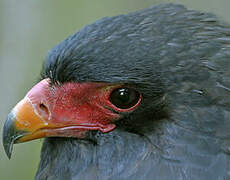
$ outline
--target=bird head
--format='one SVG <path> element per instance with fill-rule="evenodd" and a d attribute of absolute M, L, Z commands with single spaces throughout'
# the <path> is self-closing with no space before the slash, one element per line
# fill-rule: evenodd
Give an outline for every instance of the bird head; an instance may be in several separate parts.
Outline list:
<path fill-rule="evenodd" d="M 94 26 L 86 27 L 81 31 L 73 35 L 61 43 L 49 53 L 43 67 L 41 81 L 37 83 L 13 109 L 8 116 L 3 129 L 3 143 L 6 152 L 9 158 L 11 155 L 13 144 L 20 143 L 44 137 L 59 137 L 86 138 L 89 131 L 100 131 L 107 134 L 117 128 L 121 128 L 130 131 L 140 131 L 147 127 L 147 120 L 143 121 L 143 115 L 159 119 L 166 115 L 164 107 L 166 106 L 165 90 L 160 75 L 160 68 L 157 57 L 154 59 L 146 53 L 149 43 L 138 41 L 142 37 L 147 35 L 136 31 L 140 37 L 128 37 L 134 31 L 130 26 L 125 34 L 116 30 L 117 28 L 126 29 L 113 21 L 115 26 L 111 29 L 109 20 L 105 19 L 98 22 L 100 24 L 107 24 L 107 26 Z M 93 34 L 98 33 L 96 37 Z M 82 36 L 88 37 L 82 39 Z"/>
<path fill-rule="evenodd" d="M 98 179 L 103 179 L 105 174 L 113 179 L 120 179 L 122 175 L 139 179 L 146 177 L 160 179 L 167 177 L 174 179 L 181 177 L 195 177 L 194 172 L 204 179 L 212 175 L 217 178 L 228 173 L 229 153 L 229 96 L 229 26 L 222 25 L 213 15 L 188 10 L 178 5 L 167 4 L 157 6 L 133 13 L 102 19 L 85 27 L 62 42 L 50 51 L 44 63 L 41 75 L 41 79 L 11 111 L 3 129 L 3 145 L 9 158 L 11 155 L 13 144 L 48 137 L 43 146 L 38 176 L 48 177 L 50 173 L 56 177 L 61 175 L 82 173 L 83 180 L 87 171 L 91 171 L 94 177 L 96 171 L 101 173 Z M 98 146 L 79 143 L 83 139 L 92 138 L 95 134 Z M 82 167 L 87 167 L 86 173 L 82 171 Z M 219 165 L 224 162 L 227 169 Z M 61 164 L 57 168 L 53 164 Z M 148 171 L 148 176 L 142 176 Z M 75 173 L 69 172 L 72 168 Z M 69 165 L 67 169 L 63 164 Z"/>

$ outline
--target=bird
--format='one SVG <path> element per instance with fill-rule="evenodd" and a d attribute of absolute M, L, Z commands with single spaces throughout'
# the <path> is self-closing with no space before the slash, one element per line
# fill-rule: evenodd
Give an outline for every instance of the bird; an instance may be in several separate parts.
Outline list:
<path fill-rule="evenodd" d="M 182 5 L 167 3 L 122 15 L 111 17 L 106 17 L 86 26 L 63 41 L 49 51 L 41 71 L 41 79 L 12 110 L 9 114 L 3 128 L 3 144 L 6 154 L 10 158 L 14 144 L 44 138 L 38 170 L 35 176 L 35 180 L 75 180 L 80 179 L 121 180 L 125 179 L 140 180 L 165 180 L 230 179 L 230 48 L 230 25 L 212 14 L 188 9 Z"/>

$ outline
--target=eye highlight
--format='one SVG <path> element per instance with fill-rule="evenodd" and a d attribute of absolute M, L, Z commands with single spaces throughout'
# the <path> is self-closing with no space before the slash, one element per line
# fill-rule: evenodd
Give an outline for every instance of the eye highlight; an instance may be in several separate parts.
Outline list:
<path fill-rule="evenodd" d="M 113 90 L 111 94 L 109 99 L 112 104 L 118 108 L 123 109 L 128 109 L 133 107 L 139 102 L 141 95 L 140 97 L 140 93 L 133 89 L 129 88 L 119 88 L 114 90 Z"/>

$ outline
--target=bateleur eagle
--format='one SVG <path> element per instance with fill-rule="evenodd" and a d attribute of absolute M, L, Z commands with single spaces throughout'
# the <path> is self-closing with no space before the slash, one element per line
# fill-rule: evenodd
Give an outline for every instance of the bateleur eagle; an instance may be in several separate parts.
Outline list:
<path fill-rule="evenodd" d="M 55 47 L 49 52 L 42 71 L 42 80 L 29 91 L 23 100 L 18 103 L 10 113 L 3 129 L 3 143 L 6 153 L 10 157 L 14 143 L 19 143 L 45 137 L 41 153 L 41 159 L 35 179 L 40 180 L 70 180 L 81 179 L 116 180 L 129 179 L 133 180 L 164 179 L 176 180 L 181 179 L 191 180 L 204 179 L 214 179 L 225 180 L 230 179 L 230 34 L 230 26 L 221 22 L 213 15 L 185 9 L 182 5 L 163 4 L 125 15 L 103 18 L 75 33 Z"/>

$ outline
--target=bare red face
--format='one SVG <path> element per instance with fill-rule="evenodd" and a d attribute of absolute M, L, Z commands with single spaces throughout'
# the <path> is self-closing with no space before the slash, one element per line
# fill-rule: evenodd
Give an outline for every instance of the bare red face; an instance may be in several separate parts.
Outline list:
<path fill-rule="evenodd" d="M 67 137 L 74 137 L 81 138 L 85 137 L 85 133 L 90 130 L 99 130 L 105 133 L 111 131 L 116 127 L 115 122 L 120 119 L 123 113 L 135 110 L 139 105 L 142 99 L 140 93 L 133 89 L 125 87 L 121 84 L 97 83 L 93 82 L 85 83 L 66 83 L 62 85 L 50 86 L 49 83 L 49 79 L 44 79 L 33 87 L 27 94 L 24 99 L 17 104 L 9 115 L 4 127 L 4 133 L 9 138 L 13 132 L 8 132 L 10 129 L 14 131 L 14 138 L 10 140 L 18 143 L 44 137 L 58 136 Z"/>

